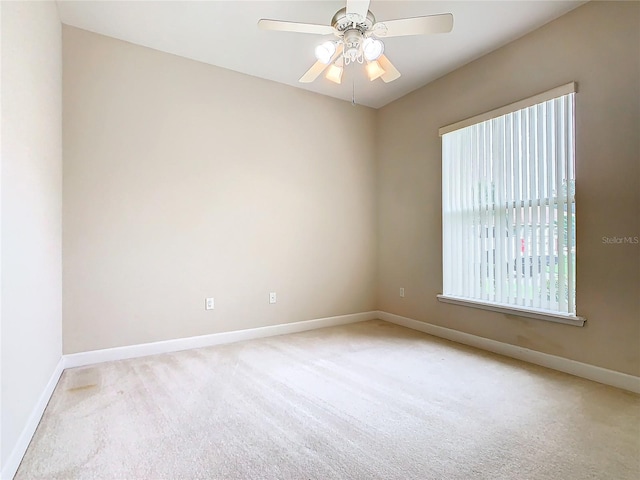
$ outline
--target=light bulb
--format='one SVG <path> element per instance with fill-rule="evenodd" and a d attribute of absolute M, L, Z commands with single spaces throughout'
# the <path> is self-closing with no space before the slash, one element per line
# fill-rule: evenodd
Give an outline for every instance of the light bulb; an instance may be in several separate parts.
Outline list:
<path fill-rule="evenodd" d="M 329 64 L 336 50 L 336 47 L 334 43 L 330 41 L 327 41 L 320 45 L 315 48 L 315 55 L 318 61 L 324 64 Z"/>
<path fill-rule="evenodd" d="M 363 50 L 364 58 L 368 61 L 373 61 L 378 59 L 382 54 L 384 50 L 384 45 L 382 41 L 370 37 L 365 39 L 363 43 Z"/>

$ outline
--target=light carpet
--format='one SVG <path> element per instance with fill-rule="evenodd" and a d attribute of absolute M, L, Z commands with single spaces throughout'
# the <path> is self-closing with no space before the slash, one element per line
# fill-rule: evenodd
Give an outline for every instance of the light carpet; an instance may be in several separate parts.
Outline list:
<path fill-rule="evenodd" d="M 16 480 L 55 479 L 437 479 L 636 480 L 640 477 L 640 397 L 625 391 L 449 342 L 381 321 L 369 322 L 67 370 L 60 380 L 16 476 Z"/>

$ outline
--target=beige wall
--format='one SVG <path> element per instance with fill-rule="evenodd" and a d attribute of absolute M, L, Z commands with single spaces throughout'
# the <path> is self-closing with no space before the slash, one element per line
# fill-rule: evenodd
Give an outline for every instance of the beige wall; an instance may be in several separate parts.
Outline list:
<path fill-rule="evenodd" d="M 375 306 L 376 233 L 374 135 L 375 111 L 174 56 L 70 27 L 63 26 L 64 104 L 63 284 L 64 352 L 68 353 L 256 327 L 373 310 Z M 204 301 L 207 296 L 215 297 L 215 311 L 204 311 Z M 268 304 L 268 292 L 277 291 L 277 304 Z"/>
<path fill-rule="evenodd" d="M 55 2 L 1 2 L 2 69 L 1 84 L 1 167 L 0 171 L 1 227 L 1 306 L 0 310 L 1 366 L 0 466 L 4 476 L 13 473 L 6 470 L 17 467 L 22 452 L 16 451 L 20 435 L 61 358 L 61 206 L 62 184 L 61 107 L 62 60 L 61 55 L 61 27 Z"/>
<path fill-rule="evenodd" d="M 605 245 L 601 237 L 640 237 L 640 6 L 637 2 L 603 3 L 592 1 L 540 29 L 396 101 L 378 112 L 379 224 L 379 269 L 378 302 L 382 310 L 492 339 L 640 376 L 640 244 Z M 586 327 L 580 328 L 439 303 L 435 296 L 442 291 L 441 218 L 441 144 L 437 132 L 440 127 L 569 82 L 578 81 L 576 157 L 577 171 L 577 312 L 588 319 Z M 399 298 L 398 288 L 406 288 L 406 298 Z"/>
<path fill-rule="evenodd" d="M 64 26 L 64 349 L 66 353 L 261 326 L 370 310 L 375 308 L 486 337 L 636 375 L 640 374 L 640 258 L 638 245 L 607 245 L 601 237 L 639 235 L 639 116 L 638 3 L 591 3 L 376 112 Z M 526 97 L 570 81 L 577 81 L 578 271 L 578 313 L 589 318 L 586 327 L 578 328 L 438 303 L 435 296 L 441 291 L 440 126 Z M 216 297 L 216 310 L 207 312 L 202 308 L 205 296 Z M 278 304 L 267 304 L 268 291 L 278 291 Z M 399 299 L 398 288 L 406 288 L 406 298 Z"/>
<path fill-rule="evenodd" d="M 2 2 L 1 212 L 0 357 L 0 468 L 4 468 L 61 355 L 62 333 L 66 353 L 379 309 L 451 328 L 636 375 L 640 375 L 640 246 L 604 244 L 601 237 L 640 235 L 640 107 L 639 3 L 590 4 L 376 112 L 64 26 L 64 190 L 62 194 L 60 25 L 54 2 Z M 437 303 L 435 295 L 441 291 L 440 145 L 438 127 L 573 80 L 580 84 L 577 102 L 578 312 L 589 320 L 583 329 Z M 207 312 L 202 308 L 205 296 L 216 297 L 216 310 Z M 278 291 L 278 304 L 267 304 L 268 291 Z M 64 324 L 61 329 L 61 285 L 64 289 Z M 398 298 L 398 287 L 406 288 L 406 299 Z M 61 243 L 61 209 L 64 215 L 64 236 Z"/>

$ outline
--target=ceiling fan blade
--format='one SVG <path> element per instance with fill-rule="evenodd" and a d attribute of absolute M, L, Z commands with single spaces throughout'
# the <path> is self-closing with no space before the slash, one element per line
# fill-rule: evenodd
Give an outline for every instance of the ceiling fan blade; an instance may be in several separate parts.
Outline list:
<path fill-rule="evenodd" d="M 373 34 L 378 37 L 390 37 L 427 34 L 443 33 L 447 33 L 451 31 L 453 27 L 453 15 L 449 13 L 443 14 L 392 20 L 376 23 L 372 29 Z"/>
<path fill-rule="evenodd" d="M 310 68 L 299 80 L 300 83 L 312 83 L 330 64 L 325 64 L 317 60 Z"/>
<path fill-rule="evenodd" d="M 346 14 L 348 19 L 350 15 L 355 15 L 360 17 L 359 21 L 364 21 L 367 17 L 368 10 L 369 8 L 370 0 L 347 0 L 346 5 Z"/>
<path fill-rule="evenodd" d="M 381 55 L 377 60 L 380 65 L 386 72 L 380 77 L 385 83 L 388 83 L 395 80 L 401 76 L 400 72 L 394 66 L 388 59 L 385 55 Z"/>
<path fill-rule="evenodd" d="M 343 50 L 343 44 L 338 44 L 336 51 L 329 62 L 326 64 L 318 61 L 311 66 L 299 80 L 300 83 L 311 83 L 330 65 L 342 54 Z"/>
<path fill-rule="evenodd" d="M 300 33 L 319 34 L 321 35 L 332 34 L 336 31 L 331 25 L 323 25 L 303 23 L 264 19 L 259 19 L 258 24 L 259 28 L 266 30 L 282 31 Z"/>

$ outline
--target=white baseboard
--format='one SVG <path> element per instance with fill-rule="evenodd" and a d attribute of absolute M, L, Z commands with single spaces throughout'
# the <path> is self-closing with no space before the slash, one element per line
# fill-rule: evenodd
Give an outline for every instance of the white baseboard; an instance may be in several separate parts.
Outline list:
<path fill-rule="evenodd" d="M 299 332 L 334 326 L 349 324 L 378 318 L 378 311 L 365 312 L 255 328 L 158 342 L 64 355 L 58 363 L 47 385 L 41 395 L 35 408 L 29 418 L 17 443 L 0 473 L 0 480 L 11 480 L 15 475 L 60 377 L 65 369 L 89 365 L 108 361 L 125 359 L 229 343 L 253 339 Z"/>
<path fill-rule="evenodd" d="M 41 394 L 17 442 L 9 456 L 0 473 L 0 479 L 5 480 L 11 480 L 15 475 L 40 421 L 47 405 L 64 369 L 64 362 L 62 358 L 57 364 L 45 388 Z"/>
<path fill-rule="evenodd" d="M 64 355 L 58 363 L 27 422 L 19 439 L 0 473 L 0 480 L 11 480 L 15 475 L 53 392 L 64 369 L 89 365 L 108 361 L 126 359 L 235 342 L 347 324 L 370 320 L 379 319 L 453 341 L 546 367 L 640 394 L 640 377 L 630 375 L 500 342 L 381 311 L 373 311 L 256 328 L 122 347 Z"/>
<path fill-rule="evenodd" d="M 542 366 L 640 394 L 640 377 L 635 376 L 548 354 L 474 335 L 385 312 L 379 310 L 378 317 L 382 320 L 456 342 Z"/>
<path fill-rule="evenodd" d="M 300 332 L 310 330 L 371 320 L 378 318 L 378 311 L 367 312 L 322 318 L 304 321 L 206 335 L 120 347 L 64 355 L 64 368 L 71 368 L 85 366 L 108 361 L 120 360 L 204 347 L 266 337 Z"/>

